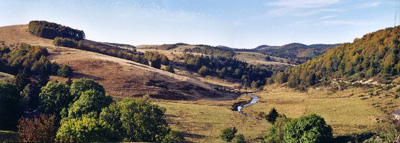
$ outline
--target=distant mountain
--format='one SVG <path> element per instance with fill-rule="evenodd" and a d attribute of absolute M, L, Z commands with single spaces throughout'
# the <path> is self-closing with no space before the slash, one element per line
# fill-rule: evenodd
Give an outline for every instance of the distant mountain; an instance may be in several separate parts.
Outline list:
<path fill-rule="evenodd" d="M 338 79 L 349 80 L 351 81 L 376 77 L 383 82 L 394 77 L 397 77 L 400 73 L 400 61 L 399 63 L 400 55 L 400 27 L 394 27 L 381 30 L 365 35 L 360 39 L 355 39 L 353 43 L 346 43 L 330 50 L 324 54 L 305 63 L 288 70 L 276 76 L 276 80 L 280 82 L 288 82 L 289 87 L 295 87 L 310 86 L 322 82 L 327 82 L 333 79 Z M 313 45 L 316 47 L 325 47 L 325 45 Z"/>
<path fill-rule="evenodd" d="M 299 43 L 291 43 L 281 46 L 280 46 L 261 45 L 253 49 L 250 49 L 250 51 L 257 52 L 282 58 L 290 59 L 289 60 L 289 62 L 293 64 L 299 64 L 311 59 L 324 53 L 328 50 L 335 47 L 339 46 L 339 44 L 319 44 L 307 45 Z"/>

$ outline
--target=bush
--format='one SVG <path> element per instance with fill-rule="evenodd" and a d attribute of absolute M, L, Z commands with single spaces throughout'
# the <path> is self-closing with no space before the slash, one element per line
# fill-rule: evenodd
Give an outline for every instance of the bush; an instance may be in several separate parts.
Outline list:
<path fill-rule="evenodd" d="M 56 136 L 56 141 L 59 142 L 92 142 L 106 142 L 115 141 L 116 136 L 113 132 L 110 126 L 104 121 L 85 117 L 81 118 L 83 119 L 70 119 L 66 121 L 64 121 L 58 130 Z"/>
<path fill-rule="evenodd" d="M 58 69 L 57 74 L 59 76 L 65 77 L 69 78 L 67 77 L 72 77 L 73 72 L 72 68 L 67 65 L 63 65 Z"/>
<path fill-rule="evenodd" d="M 180 143 L 184 141 L 184 136 L 180 133 L 176 131 L 170 131 L 170 133 L 166 135 L 162 142 L 165 143 Z"/>
<path fill-rule="evenodd" d="M 53 44 L 56 46 L 60 46 L 73 48 L 77 47 L 77 42 L 74 40 L 66 38 L 58 37 L 57 37 L 53 40 Z"/>
<path fill-rule="evenodd" d="M 54 142 L 55 138 L 56 131 L 55 122 L 55 118 L 56 117 L 52 116 L 41 115 L 40 118 L 35 118 L 31 119 L 27 118 L 22 118 L 19 120 L 18 129 L 18 134 L 20 138 L 20 141 L 25 142 L 43 142 L 50 143 Z"/>
<path fill-rule="evenodd" d="M 222 130 L 220 136 L 223 141 L 230 142 L 235 138 L 235 133 L 236 135 L 237 130 L 234 126 L 233 128 L 226 128 Z"/>
<path fill-rule="evenodd" d="M 171 73 L 175 73 L 174 68 L 170 65 L 169 65 L 165 67 L 165 70 Z"/>
<path fill-rule="evenodd" d="M 284 142 L 284 134 L 285 132 L 284 128 L 286 124 L 287 123 L 291 120 L 284 115 L 280 115 L 276 120 L 273 125 L 268 131 L 268 134 L 266 138 L 265 137 L 265 142 L 272 143 L 279 143 Z"/>
<path fill-rule="evenodd" d="M 21 106 L 22 96 L 21 96 L 17 86 L 13 84 L 6 82 L 0 82 L 0 130 L 6 129 L 7 130 L 11 129 L 15 129 L 19 118 L 20 118 L 22 114 L 22 110 Z"/>
<path fill-rule="evenodd" d="M 37 109 L 40 103 L 39 97 L 40 91 L 40 89 L 37 84 L 31 83 L 33 84 L 29 84 L 23 89 L 22 93 L 23 97 L 23 104 L 25 105 L 24 110 L 31 111 Z"/>
<path fill-rule="evenodd" d="M 324 119 L 318 115 L 312 114 L 311 115 L 303 116 L 299 118 L 293 120 L 286 124 L 284 128 L 285 131 L 284 136 L 284 141 L 293 143 L 308 142 L 323 143 L 331 141 L 332 137 L 332 130 L 331 126 L 327 125 Z"/>
<path fill-rule="evenodd" d="M 131 100 L 125 100 L 116 104 L 112 104 L 108 107 L 102 110 L 100 117 L 101 120 L 105 120 L 108 124 L 109 122 L 113 128 L 113 130 L 121 134 L 123 141 L 132 142 L 158 142 L 163 140 L 166 135 L 170 132 L 170 130 L 166 121 L 164 113 L 165 111 L 156 105 L 153 105 L 146 101 L 138 100 L 137 101 Z"/>

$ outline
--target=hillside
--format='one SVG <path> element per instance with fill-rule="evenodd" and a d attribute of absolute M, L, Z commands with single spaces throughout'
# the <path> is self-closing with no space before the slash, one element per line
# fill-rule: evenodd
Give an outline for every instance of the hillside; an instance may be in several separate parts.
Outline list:
<path fill-rule="evenodd" d="M 325 83 L 334 79 L 341 79 L 349 81 L 353 81 L 378 77 L 380 82 L 385 82 L 390 79 L 397 77 L 400 72 L 400 64 L 399 60 L 400 56 L 399 51 L 399 45 L 400 27 L 394 27 L 381 30 L 365 35 L 360 39 L 356 39 L 351 43 L 346 43 L 341 45 L 336 48 L 330 50 L 326 53 L 303 64 L 287 70 L 283 73 L 276 76 L 276 80 L 281 83 L 288 81 L 288 85 L 291 87 L 306 86 L 311 86 L 320 83 Z"/>
<path fill-rule="evenodd" d="M 196 77 L 189 77 L 181 74 L 181 71 L 177 70 L 177 74 L 174 74 L 145 65 L 130 61 L 105 55 L 87 51 L 55 46 L 53 44 L 53 40 L 38 37 L 28 33 L 28 25 L 18 25 L 14 26 L 10 26 L 0 27 L 0 41 L 11 48 L 23 42 L 32 45 L 39 45 L 45 47 L 50 53 L 49 57 L 51 61 L 61 64 L 66 64 L 72 67 L 75 73 L 72 79 L 76 79 L 84 77 L 92 78 L 104 85 L 108 93 L 114 96 L 134 97 L 148 94 L 152 97 L 164 99 L 186 99 L 190 100 L 207 99 L 215 100 L 216 99 L 235 98 L 235 96 L 226 96 L 225 93 L 218 91 L 209 85 L 199 81 Z M 116 47 L 119 45 L 107 43 L 98 43 L 93 41 L 85 40 L 85 42 L 106 46 Z M 54 80 L 58 80 L 62 81 L 66 79 L 52 78 Z"/>

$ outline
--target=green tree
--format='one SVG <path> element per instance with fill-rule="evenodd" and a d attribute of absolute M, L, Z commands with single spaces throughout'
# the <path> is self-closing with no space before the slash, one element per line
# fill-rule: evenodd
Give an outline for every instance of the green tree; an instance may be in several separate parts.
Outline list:
<path fill-rule="evenodd" d="M 57 74 L 58 76 L 67 77 L 71 77 L 73 72 L 72 68 L 66 65 L 63 65 L 58 69 Z"/>
<path fill-rule="evenodd" d="M 20 90 L 23 90 L 27 84 L 28 85 L 31 82 L 29 78 L 29 76 L 27 72 L 28 72 L 26 68 L 23 68 L 25 69 L 19 71 L 17 75 L 15 77 L 14 81 L 17 86 Z"/>
<path fill-rule="evenodd" d="M 23 97 L 24 109 L 30 111 L 37 109 L 40 102 L 39 97 L 40 89 L 37 84 L 33 83 L 30 83 L 32 84 L 28 84 L 23 90 L 22 93 Z"/>
<path fill-rule="evenodd" d="M 11 83 L 5 82 L 0 82 L 0 129 L 7 129 L 7 130 L 11 129 L 15 129 L 19 118 L 21 117 L 22 113 L 21 104 L 22 96 L 21 96 L 17 86 Z"/>
<path fill-rule="evenodd" d="M 332 130 L 331 126 L 327 125 L 324 119 L 321 117 L 315 114 L 310 114 L 312 115 L 303 116 L 299 118 L 293 120 L 286 124 L 284 128 L 285 131 L 284 136 L 284 140 L 285 142 L 296 143 L 323 143 L 331 141 L 332 137 Z"/>
<path fill-rule="evenodd" d="M 156 58 L 151 61 L 151 66 L 155 68 L 160 69 L 161 67 L 161 59 L 160 58 Z"/>
<path fill-rule="evenodd" d="M 74 119 L 74 118 L 64 121 L 58 130 L 56 136 L 56 141 L 61 143 L 66 142 L 86 143 L 87 142 L 105 142 L 118 141 L 115 134 L 114 133 L 109 125 L 104 121 L 91 118 L 84 117 L 80 119 Z"/>
<path fill-rule="evenodd" d="M 230 142 L 234 139 L 236 135 L 235 134 L 237 133 L 237 129 L 234 127 L 232 128 L 226 128 L 222 130 L 220 136 L 223 141 Z"/>
<path fill-rule="evenodd" d="M 285 131 L 284 128 L 286 124 L 287 123 L 291 120 L 284 115 L 280 115 L 276 120 L 272 127 L 268 130 L 268 133 L 266 139 L 265 137 L 265 142 L 270 143 L 280 143 L 284 142 L 284 135 Z"/>
<path fill-rule="evenodd" d="M 170 133 L 166 135 L 162 142 L 165 143 L 180 143 L 184 141 L 184 136 L 180 133 L 176 131 L 170 131 Z"/>
<path fill-rule="evenodd" d="M 91 113 L 95 114 L 95 116 L 98 116 L 100 113 L 102 108 L 106 107 L 111 104 L 112 100 L 112 98 L 108 96 L 105 96 L 104 93 L 97 91 L 92 89 L 82 93 L 82 94 L 78 100 L 74 102 L 72 106 L 69 109 L 69 116 L 67 117 L 75 118 L 79 118 L 86 114 Z"/>
<path fill-rule="evenodd" d="M 59 83 L 47 82 L 49 83 L 45 86 L 41 88 L 41 92 L 39 95 L 41 102 L 39 106 L 40 111 L 41 111 L 46 114 L 51 114 L 56 116 L 56 119 L 58 122 L 61 118 L 61 111 L 64 110 L 68 109 L 70 105 L 72 105 L 74 97 L 70 94 L 69 90 L 69 86 L 64 83 Z"/>
<path fill-rule="evenodd" d="M 279 115 L 279 114 L 275 108 L 272 108 L 270 112 L 268 112 L 270 113 L 266 115 L 266 120 L 273 124 L 274 124 L 276 120 Z"/>
<path fill-rule="evenodd" d="M 105 94 L 105 90 L 104 87 L 97 82 L 92 79 L 85 78 L 81 78 L 81 79 L 74 81 L 72 85 L 70 91 L 72 96 L 73 95 L 74 97 L 74 101 L 78 100 L 80 96 L 82 93 L 92 89 L 100 92 L 104 94 Z"/>
<path fill-rule="evenodd" d="M 153 105 L 146 101 L 138 100 L 126 100 L 116 104 L 112 104 L 101 112 L 100 117 L 101 120 L 104 120 L 111 124 L 114 129 L 112 130 L 118 131 L 122 136 L 124 141 L 137 142 L 158 142 L 163 140 L 166 135 L 170 132 L 170 130 L 166 121 L 164 113 L 165 111 L 156 105 Z"/>

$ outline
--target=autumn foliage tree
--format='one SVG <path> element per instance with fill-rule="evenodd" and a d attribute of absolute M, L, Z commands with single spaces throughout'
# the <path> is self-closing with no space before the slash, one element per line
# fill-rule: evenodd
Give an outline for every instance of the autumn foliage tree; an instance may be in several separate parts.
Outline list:
<path fill-rule="evenodd" d="M 57 129 L 55 125 L 55 116 L 48 116 L 43 114 L 38 118 L 28 119 L 30 118 L 21 118 L 18 122 L 18 134 L 20 138 L 20 141 L 25 142 L 42 142 L 51 143 L 55 141 L 56 131 Z"/>

